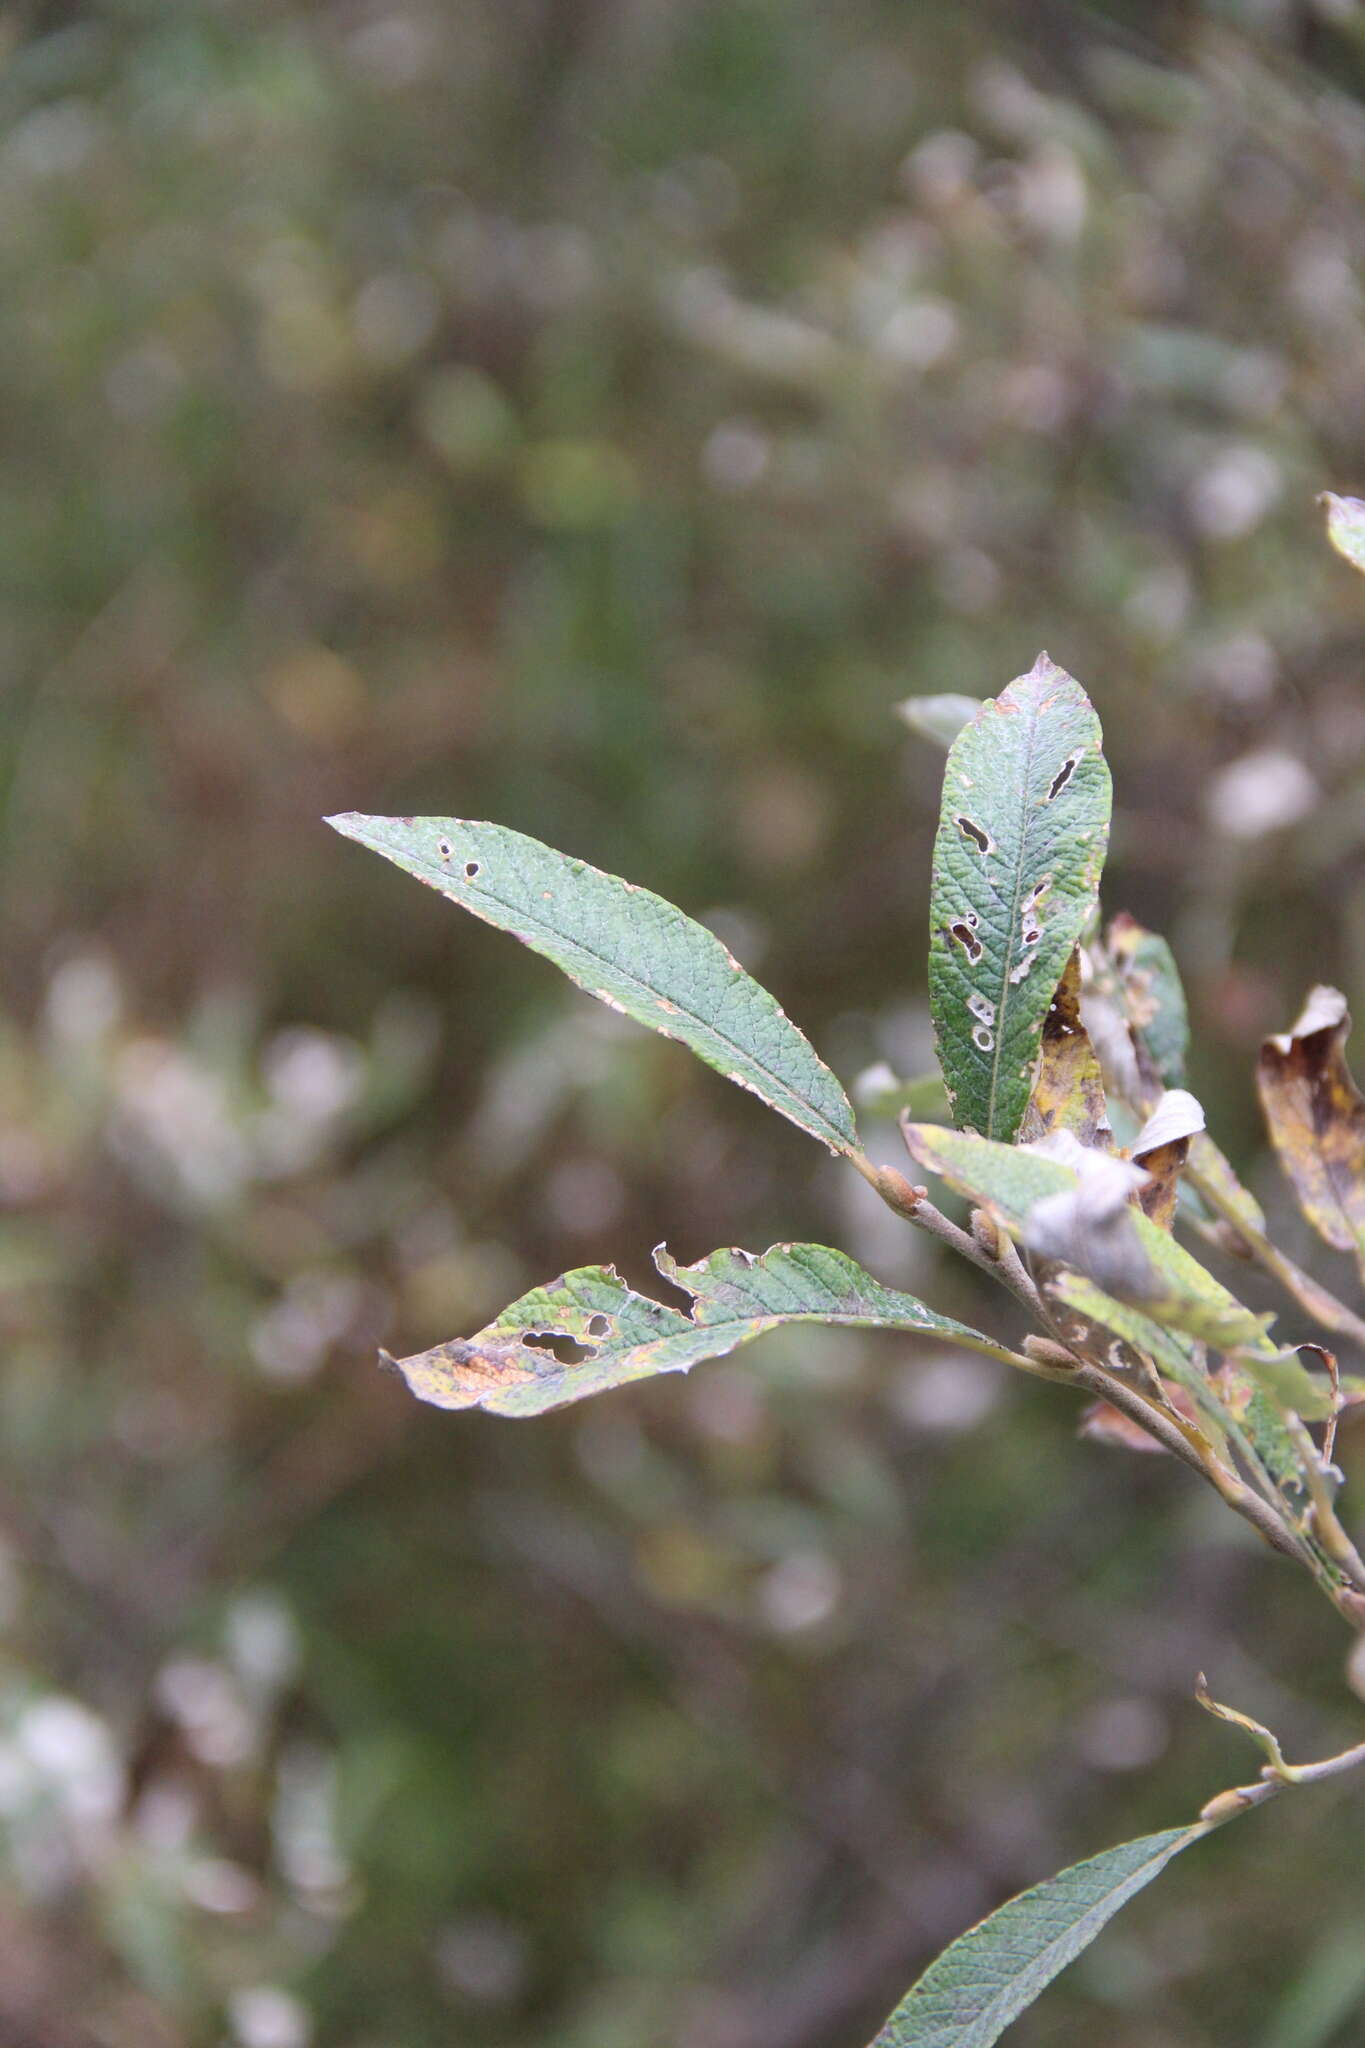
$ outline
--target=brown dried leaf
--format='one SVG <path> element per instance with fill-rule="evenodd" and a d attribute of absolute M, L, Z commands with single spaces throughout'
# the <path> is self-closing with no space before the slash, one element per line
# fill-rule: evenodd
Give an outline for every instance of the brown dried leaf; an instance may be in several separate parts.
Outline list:
<path fill-rule="evenodd" d="M 1080 953 L 1074 949 L 1043 1022 L 1041 1046 L 1028 1106 L 1017 1137 L 1019 1143 L 1031 1143 L 1057 1130 L 1070 1130 L 1083 1146 L 1108 1150 L 1113 1148 L 1100 1063 L 1080 1017 Z"/>
<path fill-rule="evenodd" d="M 1329 1245 L 1355 1253 L 1365 1272 L 1365 1102 L 1345 1062 L 1344 1047 L 1351 1026 L 1344 995 L 1320 984 L 1312 990 L 1301 1016 L 1287 1033 L 1266 1039 L 1258 1063 L 1258 1086 L 1272 1141 L 1305 1216 Z"/>

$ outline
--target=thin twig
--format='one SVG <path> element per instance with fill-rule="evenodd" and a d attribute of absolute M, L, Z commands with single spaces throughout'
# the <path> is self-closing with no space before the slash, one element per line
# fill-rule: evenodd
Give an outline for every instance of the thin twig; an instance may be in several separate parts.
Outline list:
<path fill-rule="evenodd" d="M 1365 1348 L 1365 1322 L 1240 1214 L 1234 1201 L 1212 1180 L 1187 1163 L 1184 1174 L 1200 1195 L 1217 1213 L 1243 1243 L 1251 1257 L 1275 1277 L 1301 1308 L 1324 1328 L 1349 1336 Z"/>

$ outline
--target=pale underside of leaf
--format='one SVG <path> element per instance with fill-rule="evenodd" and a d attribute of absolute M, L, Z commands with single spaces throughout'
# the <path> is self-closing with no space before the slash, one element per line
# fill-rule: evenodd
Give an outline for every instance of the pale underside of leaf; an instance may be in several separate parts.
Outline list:
<path fill-rule="evenodd" d="M 1011 1900 L 959 1938 L 934 1961 L 876 2037 L 870 2048 L 992 2048 L 1004 2031 L 1095 1938 L 1123 1905 L 1157 1876 L 1175 1856 L 1209 1830 L 1200 1824 L 1138 1838 L 1076 1865 Z"/>
<path fill-rule="evenodd" d="M 1045 1015 L 1074 946 L 1094 908 L 1108 834 L 1111 785 L 1096 715 L 1080 685 L 1043 655 L 1028 674 L 1015 680 L 964 727 L 950 748 L 933 859 L 929 987 L 939 1056 L 958 1123 L 992 1138 L 1013 1139 L 1025 1112 Z"/>
<path fill-rule="evenodd" d="M 1121 1229 L 1107 1233 L 1105 1269 L 1087 1274 L 1108 1292 L 1218 1348 L 1268 1349 L 1264 1320 L 1247 1309 L 1172 1237 L 1129 1203 L 1118 1220 Z M 995 1143 L 977 1134 L 914 1123 L 903 1127 L 915 1160 L 975 1202 L 988 1204 L 1015 1237 L 1027 1242 L 1032 1211 L 1041 1203 L 1070 1196 L 1078 1205 L 1080 1223 L 1087 1221 L 1080 1175 L 1071 1167 L 1034 1149 Z M 1077 1256 L 1066 1261 L 1084 1272 L 1084 1237 L 1074 1239 Z M 1098 1165 L 1105 1155 L 1091 1155 Z"/>
<path fill-rule="evenodd" d="M 686 1045 L 703 1060 L 839 1154 L 857 1152 L 853 1110 L 840 1084 L 772 996 L 748 975 L 716 936 L 659 896 L 493 823 L 436 818 L 389 818 L 347 814 L 326 821 L 491 924 L 513 934 L 609 1006 Z"/>
<path fill-rule="evenodd" d="M 397 1362 L 416 1397 L 446 1409 L 477 1407 L 508 1416 L 530 1416 L 617 1387 L 719 1357 L 779 1326 L 801 1322 L 876 1328 L 929 1336 L 996 1357 L 1009 1356 L 990 1339 L 927 1308 L 913 1296 L 883 1286 L 838 1250 L 813 1244 L 783 1244 L 759 1256 L 737 1249 L 719 1249 L 693 1265 L 680 1268 L 661 1247 L 654 1255 L 659 1272 L 692 1298 L 691 1314 L 633 1291 L 610 1267 L 583 1267 L 522 1296 L 481 1332 Z M 557 1342 L 582 1354 L 567 1363 L 551 1346 Z"/>

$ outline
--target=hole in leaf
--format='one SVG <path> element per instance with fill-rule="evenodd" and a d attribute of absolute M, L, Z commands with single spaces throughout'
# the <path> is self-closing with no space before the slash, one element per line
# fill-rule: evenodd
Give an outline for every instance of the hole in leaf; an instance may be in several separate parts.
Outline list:
<path fill-rule="evenodd" d="M 981 958 L 983 950 L 981 942 L 976 937 L 970 925 L 964 917 L 952 922 L 948 928 L 948 935 L 962 947 L 969 960 L 973 964 Z"/>
<path fill-rule="evenodd" d="M 1042 901 L 1051 888 L 1052 877 L 1049 873 L 1033 886 L 1024 900 L 1021 909 L 1022 921 L 1027 925 L 1037 914 Z"/>
<path fill-rule="evenodd" d="M 526 1331 L 520 1340 L 526 1347 L 549 1352 L 560 1364 L 569 1365 L 580 1363 L 594 1355 L 593 1348 L 578 1342 L 565 1333 L 554 1331 Z"/>
<path fill-rule="evenodd" d="M 976 846 L 978 850 L 983 856 L 994 850 L 993 843 L 988 832 L 973 820 L 965 815 L 957 815 L 954 821 L 963 836 Z"/>
<path fill-rule="evenodd" d="M 480 872 L 480 864 L 476 861 L 470 861 L 466 863 L 464 872 L 467 879 L 471 880 L 477 877 Z"/>
<path fill-rule="evenodd" d="M 983 1023 L 979 1023 L 973 1028 L 972 1037 L 973 1042 L 981 1051 L 990 1052 L 994 1046 L 994 1038 L 992 1030 Z"/>
<path fill-rule="evenodd" d="M 1078 763 L 1079 756 L 1074 754 L 1062 764 L 1048 792 L 1047 802 L 1054 800 L 1070 779 Z"/>
<path fill-rule="evenodd" d="M 1035 946 L 1040 942 L 1042 934 L 1038 927 L 1032 925 L 1022 933 L 1024 946 Z"/>
<path fill-rule="evenodd" d="M 451 856 L 452 850 L 450 844 L 447 840 L 443 839 L 438 842 L 438 851 L 442 860 L 448 860 Z"/>
<path fill-rule="evenodd" d="M 968 1012 L 986 1026 L 994 1025 L 996 1013 L 996 1007 L 994 1003 L 979 992 L 973 992 L 969 997 L 967 1003 Z"/>
<path fill-rule="evenodd" d="M 611 1328 L 610 1320 L 605 1314 L 597 1313 L 591 1316 L 587 1325 L 588 1334 L 594 1337 L 600 1338 L 608 1335 Z"/>

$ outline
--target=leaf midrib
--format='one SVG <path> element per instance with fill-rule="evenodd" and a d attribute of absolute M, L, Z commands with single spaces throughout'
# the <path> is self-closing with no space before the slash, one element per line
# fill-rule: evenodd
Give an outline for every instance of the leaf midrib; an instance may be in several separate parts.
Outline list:
<path fill-rule="evenodd" d="M 803 1096 L 798 1095 L 791 1084 L 759 1060 L 748 1050 L 683 1003 L 679 1003 L 678 1008 L 693 1024 L 735 1055 L 736 1059 L 749 1065 L 770 1081 L 775 1091 L 808 1112 L 810 1118 L 831 1134 L 834 1149 L 846 1153 L 854 1142 L 852 1135 L 843 1132 Z M 661 1001 L 674 1001 L 673 997 L 643 981 L 616 962 L 603 955 L 581 939 L 557 929 L 534 911 L 508 902 L 490 888 L 483 892 L 491 901 L 510 913 L 514 913 L 561 943 L 573 946 L 604 969 L 617 974 L 624 980 Z M 443 868 L 437 868 L 427 861 L 427 866 L 444 893 L 458 879 Z M 466 880 L 463 886 L 468 895 L 461 894 L 457 900 L 467 901 L 469 908 L 478 915 L 472 885 Z M 662 1035 L 680 1043 L 677 1032 L 669 1028 L 667 1021 L 651 1026 Z M 654 892 L 640 888 L 639 893 L 649 895 L 658 905 L 677 910 Z M 794 1031 L 799 1030 L 772 997 L 771 999 L 781 1015 Z M 606 875 L 606 871 L 593 868 L 592 872 L 608 880 L 615 879 Z M 824 1066 L 814 1048 L 810 1046 L 811 1056 L 820 1066 Z M 830 1069 L 824 1068 L 838 1086 L 838 1081 Z M 677 911 L 676 915 L 686 918 L 686 913 Z M 579 867 L 590 867 L 591 863 L 581 863 Z M 502 928 L 489 918 L 495 929 Z M 698 925 L 697 930 L 705 931 L 706 927 Z M 738 972 L 746 973 L 742 966 Z"/>
<path fill-rule="evenodd" d="M 1023 771 L 1020 781 L 1022 796 L 1020 816 L 1019 855 L 1015 868 L 1014 890 L 1005 942 L 996 1030 L 987 1107 L 988 1136 L 995 1137 L 997 1091 L 999 1068 L 1004 1048 L 1009 1000 L 1010 957 L 1018 917 L 1030 808 L 1031 771 L 1041 719 L 1041 709 L 1035 697 L 1031 706 Z"/>

